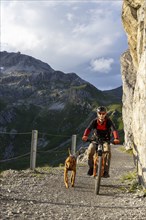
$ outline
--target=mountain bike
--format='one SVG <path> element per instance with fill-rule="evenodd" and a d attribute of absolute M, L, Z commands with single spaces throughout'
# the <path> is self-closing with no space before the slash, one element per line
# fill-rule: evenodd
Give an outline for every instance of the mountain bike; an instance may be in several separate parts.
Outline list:
<path fill-rule="evenodd" d="M 92 139 L 88 139 L 89 142 L 91 143 L 91 142 L 95 144 L 96 144 L 96 152 L 94 156 L 94 160 L 93 175 L 95 178 L 95 194 L 98 195 L 99 193 L 101 182 L 101 178 L 104 174 L 104 171 L 105 165 L 108 159 L 109 152 L 108 150 L 104 151 L 104 146 L 105 140 L 102 138 L 95 137 Z"/>

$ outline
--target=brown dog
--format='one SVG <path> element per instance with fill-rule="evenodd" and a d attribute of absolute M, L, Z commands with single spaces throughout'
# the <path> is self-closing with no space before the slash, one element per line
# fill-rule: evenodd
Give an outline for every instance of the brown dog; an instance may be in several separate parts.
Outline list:
<path fill-rule="evenodd" d="M 65 160 L 64 175 L 64 181 L 66 188 L 69 188 L 68 179 L 68 171 L 71 171 L 71 186 L 74 187 L 76 174 L 76 158 L 75 156 L 70 154 L 70 150 L 69 153 L 69 158 L 68 156 L 66 160 Z"/>

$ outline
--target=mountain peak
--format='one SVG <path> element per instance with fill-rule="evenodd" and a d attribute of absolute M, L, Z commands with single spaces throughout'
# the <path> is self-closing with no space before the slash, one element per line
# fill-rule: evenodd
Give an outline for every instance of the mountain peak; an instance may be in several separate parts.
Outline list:
<path fill-rule="evenodd" d="M 0 68 L 1 72 L 5 73 L 16 72 L 14 71 L 21 72 L 32 72 L 30 73 L 37 72 L 54 72 L 54 71 L 48 64 L 41 61 L 30 56 L 23 54 L 19 53 L 21 52 L 13 53 L 15 52 L 8 53 L 10 52 L 2 51 L 4 52 L 0 52 Z"/>

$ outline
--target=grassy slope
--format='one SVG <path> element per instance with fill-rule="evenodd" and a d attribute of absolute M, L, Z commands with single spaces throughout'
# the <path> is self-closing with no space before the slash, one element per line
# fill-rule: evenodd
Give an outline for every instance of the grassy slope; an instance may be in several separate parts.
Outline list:
<path fill-rule="evenodd" d="M 13 144 L 15 156 L 18 156 L 30 152 L 31 142 L 31 130 L 39 130 L 39 140 L 44 140 L 45 144 L 38 148 L 38 151 L 47 151 L 45 152 L 38 152 L 37 157 L 37 166 L 52 165 L 58 165 L 59 163 L 63 163 L 65 158 L 68 154 L 68 149 L 71 145 L 71 139 L 72 134 L 78 134 L 78 142 L 80 142 L 83 131 L 95 114 L 95 110 L 97 105 L 101 104 L 103 100 L 107 105 L 109 112 L 111 112 L 110 117 L 114 122 L 118 130 L 119 130 L 120 138 L 123 142 L 123 132 L 122 115 L 121 104 L 112 104 L 108 105 L 110 99 L 110 103 L 112 100 L 107 95 L 103 95 L 101 91 L 96 92 L 98 91 L 93 87 L 91 91 L 90 85 L 83 85 L 72 89 L 79 90 L 85 90 L 90 92 L 93 99 L 92 101 L 87 99 L 86 102 L 90 102 L 92 104 L 93 112 L 84 106 L 82 107 L 73 103 L 68 103 L 65 109 L 61 111 L 49 111 L 48 108 L 41 108 L 33 105 L 27 106 L 23 105 L 18 107 L 15 107 L 16 117 L 12 122 L 7 124 L 7 132 L 14 128 L 18 131 L 22 133 L 29 132 L 28 134 L 18 135 L 0 135 L 0 142 L 4 144 L 2 146 L 0 149 L 0 153 L 2 157 L 4 150 L 10 141 Z M 1 169 L 24 169 L 29 167 L 30 162 L 29 156 L 23 158 L 4 163 L 1 164 Z M 57 151 L 50 152 L 49 150 L 53 149 L 60 145 L 60 143 L 66 142 L 68 140 L 70 141 L 66 144 L 62 145 Z M 6 105 L 4 103 L 3 108 L 4 109 Z M 116 110 L 115 114 L 111 113 Z"/>
<path fill-rule="evenodd" d="M 39 134 L 38 139 L 43 139 L 48 144 L 44 147 L 37 150 L 47 151 L 56 147 L 60 145 L 60 143 L 64 142 L 71 138 L 72 134 L 76 134 L 78 126 L 87 116 L 89 112 L 87 110 L 85 113 L 78 107 L 73 105 L 69 105 L 62 111 L 49 111 L 46 109 L 40 109 L 32 105 L 29 109 L 24 106 L 19 106 L 21 107 L 15 109 L 16 113 L 16 119 L 7 125 L 7 132 L 14 128 L 21 133 L 27 133 L 20 135 L 19 134 L 13 135 L 4 135 L 0 136 L 0 142 L 4 144 L 0 147 L 1 159 L 6 148 L 11 141 L 14 147 L 13 150 L 16 156 L 22 155 L 30 151 L 31 143 L 31 130 L 38 130 Z M 49 164 L 54 165 L 63 161 L 57 161 L 61 154 L 61 158 L 66 157 L 68 153 L 67 149 L 72 144 L 70 139 L 70 143 L 61 147 L 56 154 L 48 152 L 46 153 L 40 152 L 37 157 L 38 165 L 40 166 L 45 164 Z M 5 163 L 1 164 L 1 168 L 4 169 L 12 168 L 15 169 L 21 169 L 28 168 L 29 164 L 29 156 L 25 158 L 15 161 Z M 57 155 L 59 152 L 59 157 Z"/>

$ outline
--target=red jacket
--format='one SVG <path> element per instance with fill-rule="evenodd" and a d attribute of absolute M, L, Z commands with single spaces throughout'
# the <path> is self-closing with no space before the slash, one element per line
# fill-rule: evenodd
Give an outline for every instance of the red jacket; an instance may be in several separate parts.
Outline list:
<path fill-rule="evenodd" d="M 93 119 L 89 125 L 86 129 L 84 133 L 84 136 L 88 136 L 90 134 L 91 130 L 95 130 L 94 131 L 98 137 L 101 137 L 108 141 L 109 140 L 111 139 L 111 135 L 113 132 L 114 139 L 119 139 L 119 136 L 114 124 L 113 123 L 108 117 L 105 117 L 105 119 L 103 123 L 101 125 L 101 123 L 98 118 Z"/>

